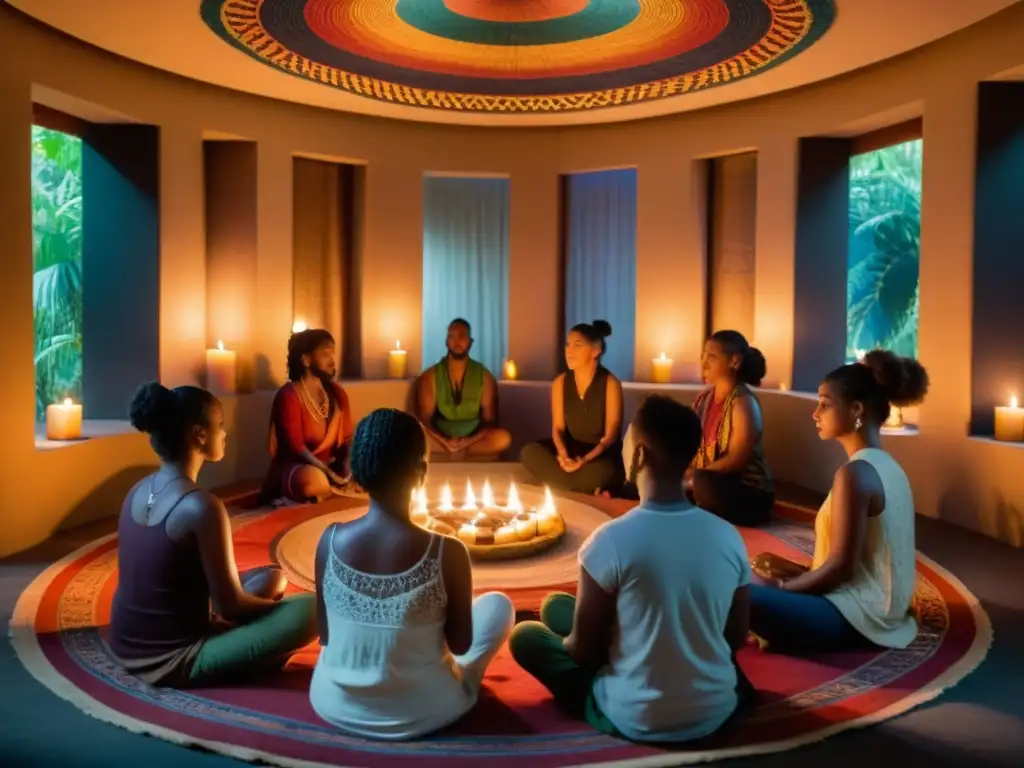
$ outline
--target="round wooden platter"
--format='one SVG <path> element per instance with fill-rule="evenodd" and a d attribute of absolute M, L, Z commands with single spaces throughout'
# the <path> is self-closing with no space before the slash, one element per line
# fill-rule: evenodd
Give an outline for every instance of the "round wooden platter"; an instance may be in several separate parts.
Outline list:
<path fill-rule="evenodd" d="M 499 561 L 526 558 L 542 553 L 555 545 L 564 537 L 566 530 L 565 523 L 560 515 L 556 520 L 556 526 L 551 532 L 536 537 L 527 541 L 520 541 L 502 544 L 467 545 L 472 560 L 479 561 Z"/>

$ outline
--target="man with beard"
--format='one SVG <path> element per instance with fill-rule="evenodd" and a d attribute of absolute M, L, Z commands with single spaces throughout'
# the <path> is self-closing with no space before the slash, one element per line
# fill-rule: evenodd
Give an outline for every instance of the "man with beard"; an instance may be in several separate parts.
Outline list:
<path fill-rule="evenodd" d="M 497 427 L 497 386 L 494 376 L 479 362 L 469 357 L 473 341 L 469 322 L 459 317 L 449 324 L 447 332 L 447 355 L 421 375 L 417 381 L 416 396 L 418 416 L 428 435 L 433 460 L 463 460 L 486 461 L 495 460 L 510 446 L 511 438 L 507 430 Z"/>
<path fill-rule="evenodd" d="M 293 334 L 289 340 L 287 362 L 289 381 L 276 393 L 271 412 L 270 441 L 271 465 L 263 487 L 264 500 L 288 500 L 301 503 L 321 501 L 349 486 L 347 466 L 348 450 L 354 430 L 348 398 L 343 388 L 336 381 L 335 342 L 328 330 L 310 329 Z"/>

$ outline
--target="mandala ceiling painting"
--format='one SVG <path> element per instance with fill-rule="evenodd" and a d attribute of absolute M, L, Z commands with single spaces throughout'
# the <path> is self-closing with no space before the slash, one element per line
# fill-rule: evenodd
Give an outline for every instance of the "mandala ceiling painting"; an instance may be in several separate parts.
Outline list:
<path fill-rule="evenodd" d="M 514 113 L 560 113 L 628 105 L 695 92 L 752 77 L 799 54 L 819 39 L 835 20 L 835 0 L 202 0 L 201 13 L 206 24 L 223 40 L 269 66 L 327 87 L 394 104 L 457 112 Z"/>

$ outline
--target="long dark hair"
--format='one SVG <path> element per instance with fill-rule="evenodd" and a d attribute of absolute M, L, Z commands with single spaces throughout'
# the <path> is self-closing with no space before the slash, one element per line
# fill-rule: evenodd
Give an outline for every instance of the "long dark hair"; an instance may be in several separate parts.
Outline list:
<path fill-rule="evenodd" d="M 766 373 L 766 361 L 764 355 L 755 347 L 751 346 L 745 337 L 736 330 L 722 330 L 712 334 L 709 338 L 721 346 L 727 355 L 739 355 L 741 360 L 737 376 L 739 382 L 759 388 Z"/>
<path fill-rule="evenodd" d="M 299 382 L 308 370 L 301 359 L 306 355 L 312 356 L 318 347 L 326 343 L 334 344 L 335 340 L 332 334 L 324 329 L 306 329 L 292 334 L 288 341 L 287 359 L 288 379 L 293 382 Z M 337 395 L 333 381 L 330 377 L 322 374 L 316 374 L 320 379 L 327 397 L 329 406 L 326 424 L 330 424 L 339 405 Z"/>

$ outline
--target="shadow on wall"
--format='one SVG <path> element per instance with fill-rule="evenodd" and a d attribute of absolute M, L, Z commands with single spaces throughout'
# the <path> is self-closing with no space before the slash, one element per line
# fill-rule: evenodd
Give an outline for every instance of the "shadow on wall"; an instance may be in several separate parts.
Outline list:
<path fill-rule="evenodd" d="M 119 515 L 123 503 L 130 489 L 147 475 L 153 471 L 155 465 L 136 465 L 121 470 L 106 478 L 72 507 L 64 519 L 57 524 L 57 529 L 70 529 L 106 517 L 113 517 Z"/>

